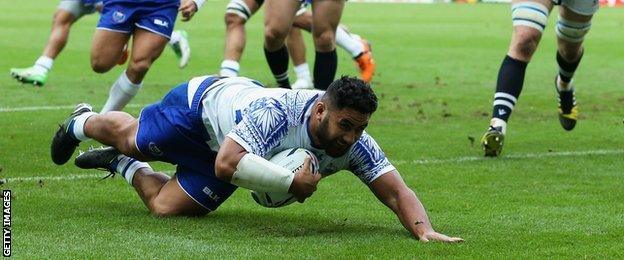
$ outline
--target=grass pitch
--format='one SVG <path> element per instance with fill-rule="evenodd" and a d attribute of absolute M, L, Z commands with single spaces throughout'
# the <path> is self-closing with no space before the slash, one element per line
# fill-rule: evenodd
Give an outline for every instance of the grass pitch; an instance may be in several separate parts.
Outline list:
<path fill-rule="evenodd" d="M 557 123 L 556 96 L 552 83 L 556 70 L 554 24 L 557 15 L 553 13 L 541 45 L 528 69 L 523 93 L 511 119 L 502 159 L 482 159 L 478 140 L 488 124 L 497 70 L 506 51 L 511 32 L 510 11 L 508 5 L 449 5 L 347 4 L 342 22 L 372 42 L 378 72 L 373 84 L 381 99 L 380 109 L 373 117 L 369 129 L 424 204 L 437 231 L 465 238 L 465 244 L 418 243 L 404 230 L 394 215 L 373 197 L 366 187 L 348 173 L 339 173 L 321 182 L 315 195 L 304 204 L 296 204 L 280 209 L 267 209 L 256 206 L 245 189 L 239 189 L 219 210 L 201 218 L 152 218 L 131 188 L 119 178 L 97 181 L 98 171 L 83 171 L 69 164 L 58 168 L 49 159 L 49 143 L 57 125 L 76 103 L 87 101 L 98 107 L 104 103 L 110 86 L 124 68 L 118 67 L 103 76 L 90 71 L 89 52 L 97 15 L 85 16 L 74 25 L 67 47 L 55 63 L 45 87 L 39 88 L 19 84 L 8 76 L 9 67 L 30 66 L 43 50 L 57 1 L 32 0 L 19 2 L 1 1 L 0 32 L 0 72 L 6 73 L 0 80 L 0 174 L 9 181 L 1 187 L 13 190 L 13 256 L 17 258 L 274 258 L 418 258 L 441 257 L 474 258 L 576 257 L 624 258 L 624 188 L 624 164 L 622 71 L 624 61 L 622 9 L 601 9 L 596 16 L 586 44 L 586 52 L 575 79 L 581 119 L 574 132 L 564 132 Z M 225 1 L 208 2 L 190 23 L 179 22 L 176 27 L 189 31 L 193 55 L 188 68 L 179 71 L 174 54 L 167 49 L 146 76 L 144 88 L 126 111 L 137 114 L 140 105 L 155 102 L 173 86 L 193 76 L 217 72 L 222 57 Z M 270 85 L 273 81 L 262 52 L 262 14 L 258 15 L 248 23 L 248 42 L 240 72 Z M 339 74 L 357 73 L 348 54 L 339 49 Z M 173 166 L 155 163 L 154 169 L 172 172 Z M 307 35 L 309 64 L 313 61 L 312 44 Z"/>

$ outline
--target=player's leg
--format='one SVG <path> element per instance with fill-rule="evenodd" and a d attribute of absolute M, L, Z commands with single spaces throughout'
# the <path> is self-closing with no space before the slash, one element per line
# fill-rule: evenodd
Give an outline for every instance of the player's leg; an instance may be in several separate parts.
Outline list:
<path fill-rule="evenodd" d="M 305 55 L 306 53 L 304 41 L 300 29 L 295 27 L 292 27 L 288 37 L 287 36 L 286 42 L 287 48 L 294 65 L 294 69 L 297 77 L 295 83 L 291 85 L 293 89 L 308 89 L 313 88 L 313 84 L 310 73 L 308 64 L 307 64 Z"/>
<path fill-rule="evenodd" d="M 336 29 L 336 45 L 348 52 L 353 58 L 357 67 L 360 72 L 360 77 L 366 82 L 370 82 L 374 74 L 376 68 L 369 42 L 358 35 L 350 33 L 345 26 L 340 23 Z M 311 32 L 312 22 L 312 12 L 302 7 L 303 11 L 299 10 L 295 19 L 293 26 L 300 28 L 309 32 Z"/>
<path fill-rule="evenodd" d="M 59 5 L 54 15 L 50 35 L 43 52 L 32 67 L 24 68 L 12 68 L 10 72 L 13 77 L 22 82 L 41 86 L 45 84 L 48 71 L 52 68 L 54 60 L 64 48 L 67 42 L 69 36 L 71 25 L 83 15 L 95 11 L 94 6 L 85 6 L 80 1 L 62 0 Z"/>
<path fill-rule="evenodd" d="M 267 0 L 265 3 L 265 28 L 264 35 L 265 39 L 264 46 L 264 53 L 270 68 L 277 82 L 280 87 L 290 88 L 290 83 L 288 77 L 288 51 L 285 44 L 285 40 L 289 32 L 296 13 L 300 6 L 300 2 L 292 0 Z"/>
<path fill-rule="evenodd" d="M 316 51 L 313 77 L 315 88 L 324 90 L 333 82 L 337 68 L 337 57 L 335 47 L 335 37 L 336 29 L 339 23 L 345 1 L 343 0 L 313 0 L 313 24 L 312 29 L 313 39 Z"/>
<path fill-rule="evenodd" d="M 219 75 L 233 77 L 238 76 L 240 65 L 239 63 L 243 53 L 246 43 L 245 23 L 253 16 L 263 3 L 263 0 L 231 0 L 226 8 L 224 19 L 226 26 L 225 46 L 224 53 L 224 58 L 221 64 Z"/>
<path fill-rule="evenodd" d="M 123 71 L 117 80 L 113 85 L 110 90 L 108 99 L 102 110 L 102 113 L 123 109 L 138 92 L 142 86 L 142 80 L 153 63 L 160 55 L 166 46 L 169 39 L 158 34 L 139 28 L 137 28 L 133 35 L 132 51 L 127 69 Z"/>
<path fill-rule="evenodd" d="M 572 81 L 574 74 L 580 63 L 583 53 L 583 45 L 584 37 L 590 31 L 592 17 L 597 8 L 597 4 L 595 4 L 591 1 L 570 1 L 559 7 L 559 17 L 555 29 L 557 34 L 558 50 L 556 55 L 556 59 L 559 67 L 559 72 L 556 78 L 555 83 L 559 98 L 559 119 L 560 123 L 565 130 L 571 130 L 575 127 L 578 115 L 578 111 L 575 98 L 575 88 Z"/>
<path fill-rule="evenodd" d="M 494 99 L 492 117 L 489 128 L 482 138 L 481 142 L 486 156 L 497 156 L 501 153 L 508 120 L 517 101 L 521 92 L 525 75 L 526 68 L 537 47 L 547 23 L 549 13 L 553 5 L 551 0 L 514 0 L 512 3 L 512 10 L 513 32 L 508 52 L 500 66 Z"/>
<path fill-rule="evenodd" d="M 98 73 L 104 73 L 108 71 L 116 65 L 123 55 L 124 49 L 130 37 L 130 33 L 128 32 L 107 30 L 103 28 L 98 28 L 94 34 L 91 52 L 91 66 L 93 70 Z"/>
<path fill-rule="evenodd" d="M 172 32 L 168 45 L 172 48 L 179 60 L 179 68 L 183 68 L 187 65 L 190 58 L 191 50 L 188 38 L 188 33 L 184 30 L 176 30 Z"/>
<path fill-rule="evenodd" d="M 61 165 L 68 161 L 80 142 L 92 139 L 104 144 L 112 146 L 123 153 L 144 160 L 151 160 L 147 157 L 142 155 L 137 149 L 135 143 L 135 138 L 137 130 L 137 120 L 127 113 L 119 112 L 111 112 L 104 114 L 98 114 L 93 112 L 91 106 L 87 104 L 79 104 L 76 108 L 58 129 L 53 138 L 51 146 L 51 156 L 54 163 Z"/>

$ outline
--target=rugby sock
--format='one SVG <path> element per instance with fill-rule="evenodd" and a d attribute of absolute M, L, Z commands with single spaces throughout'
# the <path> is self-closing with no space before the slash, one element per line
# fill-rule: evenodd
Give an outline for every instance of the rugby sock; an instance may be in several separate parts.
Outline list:
<path fill-rule="evenodd" d="M 172 45 L 173 45 L 179 42 L 181 37 L 181 34 L 177 31 L 174 30 L 171 34 L 169 44 Z"/>
<path fill-rule="evenodd" d="M 527 63 L 519 60 L 514 59 L 509 56 L 506 56 L 501 65 L 498 76 L 496 91 L 494 97 L 492 117 L 492 126 L 496 127 L 500 126 L 503 127 L 503 133 L 506 131 L 506 124 L 521 92 L 523 85 Z"/>
<path fill-rule="evenodd" d="M 85 135 L 84 131 L 84 127 L 85 123 L 89 117 L 98 114 L 94 112 L 86 112 L 72 119 L 72 122 L 70 122 L 68 132 L 73 138 L 79 141 L 85 141 L 91 139 Z"/>
<path fill-rule="evenodd" d="M 351 54 L 354 59 L 364 52 L 364 48 L 361 42 L 358 38 L 354 37 L 349 33 L 341 26 L 338 26 L 336 30 L 336 44 L 340 47 L 344 49 Z"/>
<path fill-rule="evenodd" d="M 307 81 L 311 81 L 311 77 L 308 64 L 306 63 L 302 63 L 302 64 L 295 66 L 294 69 L 298 80 L 301 79 L 303 79 Z"/>
<path fill-rule="evenodd" d="M 39 72 L 44 74 L 46 73 L 52 68 L 54 60 L 53 59 L 46 56 L 40 56 L 36 61 L 33 67 L 34 68 Z"/>
<path fill-rule="evenodd" d="M 226 59 L 221 63 L 220 76 L 230 77 L 234 77 L 238 76 L 238 71 L 239 73 L 240 66 L 239 62 L 232 60 L 228 60 Z"/>
<path fill-rule="evenodd" d="M 317 89 L 326 90 L 333 81 L 336 73 L 337 67 L 337 57 L 335 49 L 329 52 L 316 52 L 314 68 L 314 87 Z"/>
<path fill-rule="evenodd" d="M 287 48 L 285 45 L 283 47 L 273 52 L 271 52 L 264 48 L 264 53 L 270 68 L 276 80 L 280 87 L 286 88 L 290 88 L 290 83 L 288 77 L 288 66 L 289 58 Z"/>
<path fill-rule="evenodd" d="M 132 182 L 134 175 L 139 169 L 143 168 L 147 168 L 152 169 L 148 163 L 139 161 L 133 158 L 129 157 L 125 155 L 119 155 L 116 159 L 111 162 L 111 168 L 116 169 L 116 171 L 122 175 L 128 183 L 132 186 Z"/>
<path fill-rule="evenodd" d="M 138 92 L 142 85 L 142 83 L 135 84 L 130 81 L 127 76 L 125 69 L 121 74 L 117 80 L 112 86 L 110 90 L 108 99 L 101 112 L 104 113 L 110 111 L 118 111 L 124 108 L 130 101 Z"/>
<path fill-rule="evenodd" d="M 561 56 L 559 52 L 557 52 L 556 57 L 557 62 L 559 67 L 559 79 L 557 82 L 557 87 L 559 91 L 564 91 L 569 90 L 568 85 L 571 81 L 574 74 L 580 63 L 583 53 L 581 53 L 576 61 L 568 62 Z"/>

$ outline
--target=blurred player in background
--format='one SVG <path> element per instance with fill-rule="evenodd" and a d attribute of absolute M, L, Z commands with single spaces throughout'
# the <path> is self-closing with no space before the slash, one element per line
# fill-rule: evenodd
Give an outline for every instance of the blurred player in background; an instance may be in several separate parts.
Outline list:
<path fill-rule="evenodd" d="M 90 138 L 114 147 L 91 150 L 78 156 L 75 162 L 81 168 L 101 168 L 120 173 L 136 190 L 152 214 L 160 216 L 183 215 L 204 215 L 217 209 L 239 187 L 257 191 L 291 193 L 301 202 L 313 194 L 320 178 L 344 170 L 350 170 L 367 186 L 381 202 L 393 211 L 406 229 L 413 235 L 423 241 L 460 242 L 461 238 L 449 237 L 434 231 L 423 206 L 415 194 L 403 181 L 398 172 L 372 137 L 364 131 L 377 107 L 377 98 L 370 86 L 359 79 L 344 77 L 332 83 L 326 92 L 315 90 L 291 90 L 276 88 L 265 88 L 255 81 L 241 77 L 224 77 L 205 76 L 195 78 L 174 88 L 158 103 L 145 107 L 137 119 L 124 112 L 94 113 L 88 105 L 80 104 L 55 134 L 51 148 L 52 159 L 57 164 L 64 164 L 69 160 L 79 143 Z M 319 161 L 319 174 L 313 174 L 310 169 L 310 158 L 306 159 L 304 166 L 297 174 L 268 160 L 273 154 L 293 147 L 300 147 L 311 151 Z M 156 160 L 177 164 L 177 170 L 173 177 L 155 172 L 145 161 Z"/>
<path fill-rule="evenodd" d="M 95 72 L 104 73 L 110 70 L 121 57 L 124 48 L 132 35 L 132 51 L 127 69 L 123 71 L 110 90 L 108 99 L 101 111 L 104 112 L 123 109 L 138 92 L 142 85 L 144 77 L 154 61 L 158 58 L 169 41 L 174 27 L 178 11 L 182 14 L 182 21 L 189 21 L 204 1 L 198 1 L 184 0 L 181 4 L 179 0 L 105 0 L 101 16 L 94 36 L 91 54 L 91 66 Z"/>
<path fill-rule="evenodd" d="M 43 86 L 47 79 L 47 74 L 51 69 L 56 58 L 66 45 L 72 24 L 85 15 L 101 11 L 103 5 L 101 0 L 61 0 L 54 15 L 52 25 L 50 36 L 42 54 L 35 62 L 33 66 L 25 68 L 11 68 L 10 73 L 14 78 L 21 82 L 39 86 Z M 173 31 L 169 44 L 180 60 L 180 69 L 187 65 L 190 54 L 190 48 L 185 31 Z M 127 58 L 127 51 L 126 48 L 117 63 L 120 65 L 124 64 Z"/>
<path fill-rule="evenodd" d="M 240 60 L 245 47 L 246 42 L 245 23 L 257 12 L 264 2 L 264 0 L 231 0 L 228 5 L 225 13 L 226 33 L 226 38 L 224 54 L 224 59 L 221 64 L 220 76 L 238 76 L 240 69 Z M 305 57 L 305 47 L 299 27 L 311 33 L 312 21 L 312 13 L 307 10 L 307 4 L 303 3 L 297 12 L 294 22 L 286 42 L 290 56 L 293 60 L 295 72 L 298 78 L 292 86 L 293 89 L 313 88 L 312 78 Z M 342 24 L 337 28 L 336 37 L 337 45 L 344 49 L 352 55 L 360 71 L 362 79 L 367 82 L 371 82 L 375 69 L 375 65 L 369 43 L 358 35 L 349 33 Z M 287 73 L 278 78 L 278 84 L 283 85 L 279 82 L 289 82 Z"/>
<path fill-rule="evenodd" d="M 557 75 L 554 79 L 554 86 L 559 98 L 559 120 L 562 127 L 568 131 L 574 129 L 578 116 L 578 111 L 574 93 L 575 89 L 572 79 L 584 53 L 583 43 L 585 36 L 590 31 L 593 14 L 600 8 L 597 0 L 512 0 L 512 11 L 513 33 L 508 52 L 500 67 L 494 99 L 492 117 L 489 128 L 482 138 L 481 142 L 486 156 L 497 156 L 501 153 L 507 128 L 507 122 L 520 95 L 523 85 L 526 68 L 536 50 L 542 34 L 546 27 L 549 15 L 554 5 L 560 5 L 558 18 L 555 28 L 558 46 L 556 54 L 556 60 L 559 66 Z"/>

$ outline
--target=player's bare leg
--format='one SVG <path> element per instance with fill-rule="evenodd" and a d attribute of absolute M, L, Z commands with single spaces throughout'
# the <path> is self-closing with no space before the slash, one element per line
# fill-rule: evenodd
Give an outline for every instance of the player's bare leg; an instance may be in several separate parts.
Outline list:
<path fill-rule="evenodd" d="M 320 89 L 325 89 L 333 82 L 337 68 L 337 57 L 335 47 L 335 39 L 336 29 L 340 21 L 345 0 L 313 0 L 313 18 L 312 33 L 316 52 L 315 59 L 314 71 L 313 75 L 315 88 Z"/>
<path fill-rule="evenodd" d="M 288 37 L 287 38 L 286 43 L 288 51 L 294 65 L 294 69 L 296 73 L 297 78 L 295 82 L 292 86 L 293 89 L 309 89 L 313 88 L 313 84 L 308 65 L 306 61 L 306 51 L 304 42 L 300 28 L 292 27 Z"/>
<path fill-rule="evenodd" d="M 264 38 L 265 36 L 264 48 L 265 56 L 272 72 L 279 86 L 286 88 L 290 88 L 290 83 L 288 77 L 288 52 L 285 44 L 285 40 L 289 32 L 295 16 L 296 12 L 300 7 L 300 3 L 297 1 L 271 0 L 265 2 L 265 24 Z"/>
<path fill-rule="evenodd" d="M 370 82 L 372 80 L 376 67 L 372 54 L 372 50 L 368 41 L 360 36 L 349 32 L 343 24 L 339 24 L 336 30 L 336 45 L 350 53 L 354 60 L 357 67 L 360 72 L 360 78 L 366 82 Z M 307 10 L 296 17 L 293 25 L 306 31 L 311 32 L 312 24 L 312 12 Z"/>
<path fill-rule="evenodd" d="M 575 127 L 578 116 L 578 110 L 575 97 L 575 89 L 572 80 L 574 74 L 580 63 L 583 53 L 583 41 L 591 26 L 592 15 L 582 15 L 574 12 L 566 6 L 560 6 L 559 11 L 560 15 L 556 26 L 558 49 L 556 57 L 559 68 L 559 72 L 555 80 L 555 86 L 558 94 L 559 102 L 559 120 L 562 127 L 566 130 L 571 130 Z"/>
<path fill-rule="evenodd" d="M 93 38 L 93 42 L 91 50 L 91 66 L 93 70 L 98 73 L 105 73 L 115 66 L 122 56 L 124 48 L 130 38 L 130 34 L 101 29 L 97 29 Z"/>
<path fill-rule="evenodd" d="M 142 81 L 145 75 L 155 60 L 159 57 L 169 41 L 166 37 L 153 33 L 143 29 L 137 28 L 133 35 L 132 51 L 127 69 L 119 77 L 110 90 L 108 99 L 102 110 L 102 113 L 110 111 L 122 110 L 138 92 L 142 86 Z"/>
<path fill-rule="evenodd" d="M 553 5 L 550 0 L 514 0 L 512 3 L 513 32 L 507 55 L 504 59 L 499 70 L 496 91 L 494 97 L 492 117 L 489 128 L 483 136 L 481 142 L 485 156 L 499 156 L 502 151 L 507 126 L 507 122 L 521 92 L 527 66 L 537 48 L 543 32 L 546 26 L 549 14 L 552 9 Z"/>
<path fill-rule="evenodd" d="M 47 73 L 52 68 L 53 62 L 66 45 L 72 24 L 78 19 L 69 11 L 58 8 L 54 15 L 50 35 L 43 52 L 36 62 L 34 66 L 26 68 L 12 68 L 9 73 L 15 78 L 21 82 L 40 86 L 44 85 L 47 79 Z"/>
<path fill-rule="evenodd" d="M 203 215 L 210 212 L 190 198 L 180 187 L 175 178 L 171 179 L 168 175 L 162 173 L 154 172 L 148 164 L 137 160 L 150 161 L 154 159 L 144 156 L 137 148 L 135 138 L 138 128 L 137 119 L 126 113 L 113 111 L 101 115 L 92 112 L 90 106 L 84 104 L 80 104 L 56 134 L 52 146 L 52 158 L 59 164 L 65 163 L 59 160 L 58 155 L 63 154 L 71 156 L 77 145 L 80 141 L 92 139 L 113 147 L 93 149 L 79 155 L 76 159 L 76 165 L 82 168 L 101 168 L 120 173 L 128 183 L 134 187 L 140 197 L 152 214 L 159 216 L 186 215 Z M 74 142 L 76 146 L 63 146 L 63 140 L 70 140 Z"/>
<path fill-rule="evenodd" d="M 240 62 L 246 43 L 246 38 L 245 25 L 248 19 L 250 19 L 260 7 L 256 1 L 252 0 L 236 0 L 230 2 L 227 7 L 225 15 L 226 32 L 225 41 L 224 59 L 221 64 L 220 73 L 221 76 L 238 76 L 240 68 Z"/>

